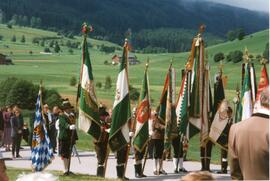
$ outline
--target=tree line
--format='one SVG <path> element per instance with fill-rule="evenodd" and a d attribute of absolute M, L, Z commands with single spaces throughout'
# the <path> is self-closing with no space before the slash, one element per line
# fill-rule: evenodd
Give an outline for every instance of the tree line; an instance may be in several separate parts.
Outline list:
<path fill-rule="evenodd" d="M 36 85 L 29 81 L 12 77 L 10 77 L 0 82 L 0 107 L 6 106 L 9 105 L 17 105 L 22 108 L 31 110 L 35 108 L 35 105 L 39 89 L 39 85 Z M 56 90 L 52 89 L 47 89 L 43 87 L 42 90 L 43 103 L 45 104 L 45 103 L 51 106 L 55 106 L 55 105 L 59 106 L 61 105 L 61 101 L 62 99 L 60 95 Z"/>
<path fill-rule="evenodd" d="M 182 29 L 170 28 L 161 28 L 153 30 L 149 29 L 147 30 L 143 30 L 139 32 L 134 34 L 131 39 L 131 42 L 134 47 L 137 47 L 137 50 L 142 53 L 163 53 L 170 52 L 168 53 L 184 52 L 189 51 L 192 43 L 192 40 L 194 36 L 197 32 L 193 30 Z M 207 43 L 207 45 L 211 45 L 223 42 L 223 39 L 213 35 L 209 33 L 204 33 L 204 37 Z"/>
<path fill-rule="evenodd" d="M 62 32 L 71 37 L 75 34 L 79 34 L 81 25 L 85 21 L 93 25 L 94 29 L 92 36 L 98 39 L 107 40 L 122 45 L 124 39 L 124 35 L 128 28 L 132 29 L 133 35 L 137 33 L 141 36 L 145 36 L 143 30 L 148 30 L 159 29 L 163 27 L 169 27 L 173 29 L 187 29 L 197 31 L 198 27 L 203 21 L 207 26 L 207 32 L 222 38 L 226 38 L 226 33 L 230 30 L 239 27 L 243 27 L 247 34 L 268 28 L 268 15 L 261 14 L 238 8 L 219 5 L 209 2 L 169 0 L 140 0 L 132 1 L 120 0 L 116 1 L 108 0 L 82 0 L 78 1 L 70 0 L 29 0 L 25 1 L 17 0 L 1 0 L 0 7 L 0 23 L 7 23 L 25 26 L 37 27 L 58 32 Z M 173 33 L 168 32 L 168 37 L 164 36 L 165 42 L 155 42 L 153 47 L 147 47 L 145 42 L 148 41 L 147 37 L 142 37 L 142 40 L 135 36 L 135 44 L 134 48 L 143 51 L 163 51 L 174 52 L 177 50 L 185 50 L 186 45 L 182 45 L 178 40 L 169 47 L 166 42 L 172 41 Z M 158 40 L 160 32 L 156 33 L 154 31 L 155 36 L 154 41 Z M 190 45 L 190 41 L 184 43 Z"/>
<path fill-rule="evenodd" d="M 235 50 L 230 52 L 226 55 L 225 56 L 223 52 L 219 52 L 215 54 L 213 59 L 214 59 L 215 62 L 220 62 L 222 60 L 227 60 L 225 61 L 230 62 L 237 63 L 243 61 L 243 52 L 239 50 Z M 264 58 L 268 60 L 267 63 L 269 63 L 269 43 L 266 43 L 264 51 L 260 54 L 256 55 L 256 57 L 253 56 L 255 55 L 250 54 L 249 57 L 252 60 L 261 61 L 262 58 Z"/>
<path fill-rule="evenodd" d="M 42 22 L 41 18 L 32 16 L 33 17 L 29 17 L 24 15 L 20 15 L 14 14 L 11 18 L 10 20 L 4 19 L 2 14 L 2 21 L 0 18 L 0 23 L 6 23 L 10 29 L 11 27 L 12 29 L 12 25 L 25 26 L 27 26 L 35 28 L 40 28 L 42 24 Z M 1 14 L 1 10 L 0 12 Z"/>

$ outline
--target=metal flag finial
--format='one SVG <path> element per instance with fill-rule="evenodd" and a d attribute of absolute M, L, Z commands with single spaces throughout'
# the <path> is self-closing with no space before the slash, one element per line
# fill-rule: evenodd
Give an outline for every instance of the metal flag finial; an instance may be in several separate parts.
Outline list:
<path fill-rule="evenodd" d="M 221 60 L 220 59 L 219 70 L 221 74 L 223 73 L 224 65 L 223 61 Z"/>
<path fill-rule="evenodd" d="M 124 47 L 128 47 L 128 38 L 125 38 Z"/>
<path fill-rule="evenodd" d="M 150 58 L 148 57 L 147 56 L 146 66 L 148 69 L 149 63 Z"/>
<path fill-rule="evenodd" d="M 174 59 L 174 57 L 172 57 L 170 61 L 171 65 L 173 63 Z"/>
<path fill-rule="evenodd" d="M 243 55 L 243 59 L 245 63 L 249 63 L 250 62 L 249 53 L 247 47 L 245 47 L 244 54 Z"/>
<path fill-rule="evenodd" d="M 264 65 L 266 64 L 268 60 L 266 58 L 262 57 L 260 61 L 261 64 Z"/>
<path fill-rule="evenodd" d="M 203 33 L 205 31 L 206 25 L 205 24 L 201 24 L 199 28 L 199 33 Z"/>
<path fill-rule="evenodd" d="M 240 90 L 238 82 L 236 85 L 236 92 L 238 96 L 240 94 Z"/>
<path fill-rule="evenodd" d="M 85 21 L 82 25 L 82 33 L 85 35 L 83 36 L 87 36 L 88 33 L 93 31 L 93 27 L 90 25 L 88 25 Z"/>

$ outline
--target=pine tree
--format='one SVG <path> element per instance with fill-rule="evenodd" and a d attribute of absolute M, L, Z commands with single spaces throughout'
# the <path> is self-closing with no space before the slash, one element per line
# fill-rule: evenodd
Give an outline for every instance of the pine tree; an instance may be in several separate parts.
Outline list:
<path fill-rule="evenodd" d="M 107 90 L 111 89 L 112 85 L 112 81 L 110 76 L 107 76 L 105 80 L 105 85 L 104 86 L 105 90 Z"/>
<path fill-rule="evenodd" d="M 61 52 L 59 51 L 61 50 L 59 45 L 57 41 L 55 44 L 54 51 L 57 53 Z"/>
<path fill-rule="evenodd" d="M 16 42 L 16 36 L 14 34 L 11 39 L 12 42 Z"/>
<path fill-rule="evenodd" d="M 26 40 L 24 34 L 23 36 L 22 34 L 21 43 L 25 43 Z"/>

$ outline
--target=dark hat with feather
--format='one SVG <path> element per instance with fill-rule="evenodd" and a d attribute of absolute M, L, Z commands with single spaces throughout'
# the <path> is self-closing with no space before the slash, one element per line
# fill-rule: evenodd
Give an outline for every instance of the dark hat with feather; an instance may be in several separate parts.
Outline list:
<path fill-rule="evenodd" d="M 62 110 L 69 109 L 70 109 L 74 108 L 69 101 L 68 97 L 67 99 L 63 99 L 60 107 Z"/>

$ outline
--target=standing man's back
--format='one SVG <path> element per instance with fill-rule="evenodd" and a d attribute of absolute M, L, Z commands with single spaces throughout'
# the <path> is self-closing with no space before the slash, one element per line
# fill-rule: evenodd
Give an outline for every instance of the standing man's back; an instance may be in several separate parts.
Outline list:
<path fill-rule="evenodd" d="M 266 91 L 265 89 L 261 94 L 261 99 L 260 99 L 262 107 L 258 111 L 257 113 L 253 114 L 251 118 L 248 119 L 236 124 L 231 127 L 229 137 L 229 147 L 230 161 L 231 173 L 232 179 L 259 180 L 257 179 L 269 180 L 269 91 L 268 87 Z"/>

